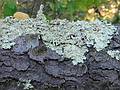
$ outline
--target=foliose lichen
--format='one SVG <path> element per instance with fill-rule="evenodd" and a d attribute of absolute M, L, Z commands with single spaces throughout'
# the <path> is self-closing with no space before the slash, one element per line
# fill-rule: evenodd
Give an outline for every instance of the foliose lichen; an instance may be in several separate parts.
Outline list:
<path fill-rule="evenodd" d="M 0 47 L 6 49 L 12 48 L 10 47 L 16 44 L 15 43 L 14 41 L 15 39 L 16 38 L 23 35 L 23 36 L 27 34 L 35 34 L 37 33 L 41 35 L 44 42 L 47 47 L 50 48 L 63 57 L 73 59 L 73 64 L 81 63 L 85 62 L 82 60 L 86 59 L 85 55 L 84 55 L 88 50 L 87 46 L 88 47 L 90 47 L 92 44 L 97 51 L 99 51 L 105 48 L 109 42 L 109 41 L 112 37 L 112 35 L 116 32 L 116 28 L 112 25 L 109 23 L 105 21 L 96 20 L 91 22 L 83 21 L 74 21 L 70 22 L 69 20 L 63 19 L 64 20 L 56 19 L 49 22 L 46 18 L 42 11 L 43 7 L 41 4 L 40 10 L 39 10 L 36 18 L 32 18 L 24 20 L 16 20 L 9 17 L 6 18 L 1 22 L 4 23 L 0 29 L 2 29 L 0 33 Z"/>
<path fill-rule="evenodd" d="M 45 29 L 49 29 L 48 26 L 49 28 L 48 24 L 47 19 L 46 21 L 44 14 L 43 16 L 42 12 L 39 11 L 38 14 L 37 18 L 34 19 L 32 18 L 24 20 L 20 20 L 14 19 L 11 17 L 7 17 L 1 21 L 1 25 L 2 24 L 0 28 L 1 29 L 0 34 L 0 47 L 6 49 L 10 49 L 11 47 L 11 46 L 15 45 L 15 41 L 14 41 L 17 37 L 22 36 L 24 36 L 28 34 L 38 34 Z"/>
<path fill-rule="evenodd" d="M 35 87 L 31 84 L 31 80 L 21 80 L 18 82 L 18 86 L 24 85 L 22 86 L 24 86 L 23 89 L 25 90 L 29 90 L 34 88 Z"/>
<path fill-rule="evenodd" d="M 118 50 L 110 50 L 106 52 L 113 58 L 117 58 L 115 59 L 120 60 L 120 51 Z"/>

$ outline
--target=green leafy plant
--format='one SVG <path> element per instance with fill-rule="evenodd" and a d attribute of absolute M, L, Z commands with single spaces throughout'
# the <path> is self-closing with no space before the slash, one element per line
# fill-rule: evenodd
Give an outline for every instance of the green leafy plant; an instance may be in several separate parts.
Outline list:
<path fill-rule="evenodd" d="M 3 13 L 4 17 L 13 15 L 16 11 L 17 10 L 16 1 L 17 0 L 4 0 L 3 11 Z"/>

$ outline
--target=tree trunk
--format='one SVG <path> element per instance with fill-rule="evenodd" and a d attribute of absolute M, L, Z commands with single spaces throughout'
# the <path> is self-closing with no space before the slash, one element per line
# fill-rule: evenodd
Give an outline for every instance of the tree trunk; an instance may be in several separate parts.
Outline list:
<path fill-rule="evenodd" d="M 19 49 L 21 49 L 21 46 L 19 46 L 19 41 L 18 42 L 18 46 L 13 46 L 13 48 L 9 50 L 0 49 L 0 90 L 21 90 L 25 89 L 32 90 L 120 90 L 120 61 L 116 60 L 116 59 L 109 56 L 106 52 L 106 50 L 110 49 L 114 50 L 115 49 L 120 49 L 120 34 L 118 35 L 113 37 L 111 41 L 110 45 L 103 50 L 99 52 L 92 48 L 90 48 L 88 53 L 86 53 L 86 55 L 87 59 L 86 59 L 84 64 L 79 64 L 75 66 L 72 64 L 71 60 L 59 60 L 59 55 L 45 47 L 41 40 L 39 40 L 39 45 L 34 48 L 32 48 L 26 49 L 21 52 L 23 53 L 19 53 Z M 37 50 L 35 48 L 39 48 L 40 52 L 36 57 L 32 51 Z M 20 37 L 19 40 L 23 39 L 23 37 Z M 25 47 L 24 45 L 22 48 Z M 25 44 L 20 44 L 23 45 Z"/>

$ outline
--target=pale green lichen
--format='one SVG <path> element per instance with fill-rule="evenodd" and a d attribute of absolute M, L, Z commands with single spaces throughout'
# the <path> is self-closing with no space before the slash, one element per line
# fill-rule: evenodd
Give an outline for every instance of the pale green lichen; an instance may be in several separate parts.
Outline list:
<path fill-rule="evenodd" d="M 110 50 L 106 52 L 113 58 L 117 58 L 115 59 L 120 60 L 120 51 L 118 50 Z"/>
<path fill-rule="evenodd" d="M 83 60 L 86 59 L 85 55 L 83 54 L 88 51 L 87 47 L 91 45 L 93 45 L 96 50 L 99 51 L 105 48 L 109 42 L 109 41 L 112 37 L 112 35 L 116 32 L 116 28 L 112 25 L 109 23 L 108 23 L 105 21 L 96 20 L 92 22 L 82 21 L 74 21 L 70 22 L 69 20 L 63 19 L 64 20 L 56 19 L 49 22 L 44 15 L 42 11 L 43 7 L 42 5 L 39 11 L 36 18 L 31 18 L 26 20 L 20 21 L 12 19 L 9 17 L 6 18 L 1 22 L 4 23 L 0 29 L 2 29 L 0 33 L 0 47 L 6 49 L 8 49 L 15 44 L 14 39 L 18 37 L 19 36 L 29 34 L 37 34 L 35 33 L 41 34 L 43 40 L 46 46 L 54 50 L 60 55 L 64 57 L 73 59 L 73 64 L 82 63 L 83 63 Z"/>
<path fill-rule="evenodd" d="M 102 22 L 98 20 L 92 22 L 82 21 L 71 22 L 65 19 L 64 20 L 56 19 L 57 20 L 52 20 L 50 23 L 50 30 L 45 31 L 47 32 L 42 33 L 43 35 L 43 37 L 42 37 L 46 45 L 52 49 L 53 50 L 54 50 L 61 55 L 63 55 L 65 57 L 73 59 L 73 64 L 76 64 L 80 62 L 83 62 L 84 59 L 86 59 L 86 56 L 85 58 L 84 53 L 88 51 L 87 46 L 93 45 L 96 49 L 98 51 L 99 51 L 105 48 L 109 42 L 109 41 L 112 37 L 112 35 L 116 32 L 116 28 L 109 23 L 108 23 L 104 21 Z"/>
<path fill-rule="evenodd" d="M 91 44 L 95 46 L 93 47 L 95 47 L 97 51 L 99 51 L 106 47 L 106 45 L 107 47 L 109 42 L 110 44 L 110 39 L 111 39 L 113 34 L 116 32 L 116 28 L 109 23 L 105 21 L 102 22 L 98 20 L 97 20 L 93 22 L 90 23 L 92 24 L 86 24 L 87 27 L 89 27 L 89 29 L 91 28 L 93 30 L 86 30 L 85 29 L 85 33 L 87 38 L 86 44 L 88 45 Z"/>
<path fill-rule="evenodd" d="M 40 11 L 38 13 L 37 18 L 34 19 L 32 18 L 24 20 L 19 20 L 21 21 L 11 18 L 13 17 L 8 17 L 2 20 L 1 23 L 2 21 L 2 26 L 0 28 L 1 29 L 0 36 L 0 47 L 4 48 L 5 49 L 10 49 L 12 45 L 13 46 L 15 44 L 14 39 L 18 37 L 23 35 L 23 36 L 27 34 L 33 34 L 40 33 L 40 31 L 45 29 L 49 29 L 48 22 L 45 18 L 44 14 L 42 14 L 41 8 Z M 41 7 L 42 9 L 42 6 Z"/>
<path fill-rule="evenodd" d="M 35 87 L 31 84 L 31 80 L 20 80 L 17 85 L 18 86 L 24 85 L 22 86 L 24 86 L 23 89 L 25 90 L 29 90 L 34 88 Z"/>

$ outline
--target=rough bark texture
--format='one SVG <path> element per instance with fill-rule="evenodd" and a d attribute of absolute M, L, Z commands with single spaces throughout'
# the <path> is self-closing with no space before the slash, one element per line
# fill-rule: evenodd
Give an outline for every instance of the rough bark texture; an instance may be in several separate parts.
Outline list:
<path fill-rule="evenodd" d="M 74 66 L 71 61 L 67 59 L 61 60 L 60 56 L 58 55 L 53 51 L 45 47 L 45 46 L 40 39 L 39 41 L 36 37 L 36 42 L 39 42 L 39 46 L 38 43 L 37 43 L 35 48 L 28 48 L 29 43 L 26 43 L 25 40 L 26 37 L 20 37 L 16 40 L 17 45 L 13 46 L 14 47 L 10 50 L 6 50 L 0 49 L 0 90 L 22 90 L 24 89 L 24 85 L 19 85 L 19 82 L 21 82 L 24 80 L 30 80 L 32 85 L 35 87 L 28 90 L 120 90 L 120 61 L 110 57 L 106 52 L 107 50 L 112 49 L 120 49 L 120 34 L 118 35 L 113 37 L 111 41 L 110 45 L 103 50 L 99 52 L 97 52 L 94 48 L 90 48 L 88 53 L 86 53 L 86 55 L 87 59 L 86 59 L 84 64 L 82 66 L 81 64 Z M 120 33 L 120 27 L 118 30 L 119 30 Z"/>

